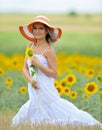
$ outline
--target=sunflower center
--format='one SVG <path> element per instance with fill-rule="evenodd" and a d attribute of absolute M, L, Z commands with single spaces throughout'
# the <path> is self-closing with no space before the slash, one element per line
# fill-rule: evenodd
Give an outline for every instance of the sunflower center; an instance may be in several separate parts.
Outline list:
<path fill-rule="evenodd" d="M 29 56 L 33 56 L 33 54 L 32 50 L 29 50 L 28 54 Z"/>
<path fill-rule="evenodd" d="M 60 84 L 63 86 L 65 86 L 65 83 L 63 82 Z"/>
<path fill-rule="evenodd" d="M 89 85 L 88 87 L 88 91 L 90 91 L 90 92 L 94 90 L 94 86 L 93 85 Z"/>
<path fill-rule="evenodd" d="M 60 87 L 59 89 L 58 87 L 57 89 L 60 94 L 61 90 Z"/>
<path fill-rule="evenodd" d="M 15 66 L 17 63 L 16 61 L 13 62 Z"/>
<path fill-rule="evenodd" d="M 23 92 L 25 92 L 25 89 L 22 89 Z"/>
<path fill-rule="evenodd" d="M 73 80 L 72 76 L 71 78 L 70 76 L 68 79 L 69 82 L 72 82 Z"/>
<path fill-rule="evenodd" d="M 92 75 L 93 73 L 93 71 L 89 71 L 89 74 Z"/>
<path fill-rule="evenodd" d="M 11 82 L 11 79 L 8 79 L 8 82 Z"/>
<path fill-rule="evenodd" d="M 69 91 L 69 89 L 65 89 L 65 92 L 68 93 Z"/>
<path fill-rule="evenodd" d="M 72 93 L 73 98 L 75 95 L 75 93 Z"/>
<path fill-rule="evenodd" d="M 57 83 L 54 83 L 55 86 L 57 86 Z"/>

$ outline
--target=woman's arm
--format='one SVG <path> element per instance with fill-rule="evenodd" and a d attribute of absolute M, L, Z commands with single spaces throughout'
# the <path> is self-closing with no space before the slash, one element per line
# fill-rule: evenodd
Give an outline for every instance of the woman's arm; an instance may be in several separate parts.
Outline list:
<path fill-rule="evenodd" d="M 36 81 L 30 76 L 27 64 L 26 60 L 28 59 L 25 58 L 23 69 L 23 72 L 28 81 L 30 82 L 33 88 L 38 89 L 39 89 L 38 84 L 37 86 L 37 81 Z"/>
<path fill-rule="evenodd" d="M 38 82 L 34 80 L 30 75 L 27 63 L 27 59 L 26 56 L 24 62 L 23 71 L 24 75 L 28 81 L 32 84 L 32 88 L 33 87 L 36 89 L 38 89 L 37 83 Z M 27 47 L 28 47 L 28 46 L 27 45 Z"/>
<path fill-rule="evenodd" d="M 46 57 L 48 62 L 49 68 L 48 68 L 41 64 L 39 60 L 35 57 L 32 58 L 32 64 L 33 64 L 39 67 L 39 69 L 47 75 L 47 76 L 55 78 L 57 77 L 57 70 L 56 57 L 54 50 L 53 51 L 51 47 L 50 49 L 48 49 L 45 55 L 45 57 Z"/>
<path fill-rule="evenodd" d="M 31 78 L 29 73 L 27 63 L 27 59 L 25 58 L 24 62 L 23 71 L 24 75 L 27 79 L 30 83 L 31 82 Z"/>
<path fill-rule="evenodd" d="M 27 58 L 25 57 L 24 61 L 23 72 L 28 81 L 31 82 L 31 78 L 29 72 L 27 62 Z M 30 44 L 28 44 L 26 48 L 30 47 L 31 46 L 31 42 Z"/>

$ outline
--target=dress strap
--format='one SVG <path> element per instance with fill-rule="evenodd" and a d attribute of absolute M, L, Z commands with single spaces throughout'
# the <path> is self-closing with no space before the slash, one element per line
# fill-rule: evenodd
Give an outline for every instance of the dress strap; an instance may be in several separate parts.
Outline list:
<path fill-rule="evenodd" d="M 46 48 L 45 48 L 43 52 L 40 54 L 42 55 L 47 51 L 49 47 L 48 47 Z"/>
<path fill-rule="evenodd" d="M 31 48 L 33 48 L 34 44 L 33 42 L 31 45 Z"/>

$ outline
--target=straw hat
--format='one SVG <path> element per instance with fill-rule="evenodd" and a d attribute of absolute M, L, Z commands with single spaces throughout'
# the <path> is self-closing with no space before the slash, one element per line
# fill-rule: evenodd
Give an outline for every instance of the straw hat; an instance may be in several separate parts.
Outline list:
<path fill-rule="evenodd" d="M 49 29 L 48 28 L 49 31 L 47 32 L 51 32 L 51 34 L 55 35 L 55 38 L 50 42 L 55 42 L 61 37 L 62 31 L 60 28 L 54 28 L 54 27 L 50 25 L 49 20 L 47 17 L 43 16 L 38 16 L 36 17 L 35 17 L 34 21 L 31 23 L 27 25 L 23 26 L 19 26 L 19 29 L 22 35 L 28 40 L 33 41 L 31 42 L 36 42 L 36 38 L 35 40 L 34 35 L 32 30 L 34 30 L 32 28 L 34 23 L 39 22 L 45 24 Z M 50 36 L 50 33 L 49 34 Z"/>

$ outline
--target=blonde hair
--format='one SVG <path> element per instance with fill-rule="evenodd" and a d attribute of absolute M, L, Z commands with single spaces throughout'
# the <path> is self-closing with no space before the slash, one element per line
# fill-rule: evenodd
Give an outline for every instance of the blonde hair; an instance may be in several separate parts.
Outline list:
<path fill-rule="evenodd" d="M 46 36 L 46 40 L 48 43 L 52 43 L 56 41 L 56 37 L 57 37 L 55 33 L 51 32 L 47 26 L 47 32 L 48 32 Z"/>

